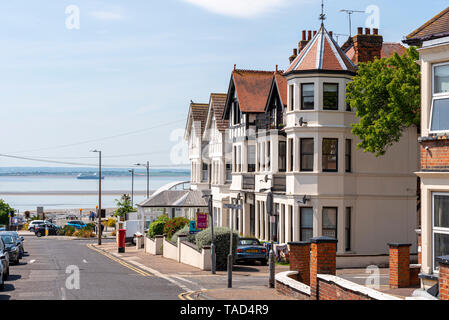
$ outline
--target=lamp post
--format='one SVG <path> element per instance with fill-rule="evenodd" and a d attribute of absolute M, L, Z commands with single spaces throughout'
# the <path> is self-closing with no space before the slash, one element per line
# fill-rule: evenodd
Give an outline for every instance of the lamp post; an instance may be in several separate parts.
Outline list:
<path fill-rule="evenodd" d="M 242 210 L 242 205 L 237 203 L 240 201 L 241 197 L 240 192 L 237 197 L 237 202 L 235 205 L 234 203 L 228 204 L 224 204 L 224 208 L 228 208 L 229 209 L 230 217 L 230 251 L 228 257 L 227 265 L 228 281 L 228 288 L 232 288 L 232 280 L 233 258 L 233 226 L 233 211 L 236 210 L 238 215 L 238 210 Z"/>
<path fill-rule="evenodd" d="M 131 173 L 132 177 L 132 188 L 131 197 L 132 207 L 134 207 L 134 203 L 133 199 L 134 193 L 134 169 L 130 169 L 132 170 L 127 170 Z"/>
<path fill-rule="evenodd" d="M 147 173 L 147 200 L 150 197 L 149 192 L 149 172 L 150 164 L 148 160 L 146 164 L 141 164 L 139 163 L 135 165 L 137 166 L 146 167 Z"/>
<path fill-rule="evenodd" d="M 98 211 L 98 224 L 97 229 L 98 241 L 98 245 L 101 245 L 101 238 L 102 234 L 101 229 L 101 214 L 102 210 L 101 201 L 101 191 L 102 173 L 101 169 L 102 163 L 102 151 L 98 150 L 93 150 L 90 152 L 94 152 L 99 154 L 99 192 Z"/>

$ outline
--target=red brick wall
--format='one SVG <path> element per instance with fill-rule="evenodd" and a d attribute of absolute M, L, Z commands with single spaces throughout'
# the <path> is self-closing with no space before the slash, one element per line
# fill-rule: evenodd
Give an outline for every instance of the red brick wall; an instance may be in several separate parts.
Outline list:
<path fill-rule="evenodd" d="M 434 170 L 449 169 L 449 139 L 443 138 L 439 140 L 423 141 L 421 143 L 421 168 L 423 169 Z M 424 149 L 428 146 L 428 150 Z"/>
<path fill-rule="evenodd" d="M 289 251 L 290 271 L 297 271 L 298 273 L 296 280 L 310 286 L 310 252 L 311 246 L 310 242 L 293 242 L 289 244 Z"/>
<path fill-rule="evenodd" d="M 277 292 L 278 292 L 287 296 L 288 296 L 301 300 L 310 300 L 310 296 L 307 295 L 301 292 L 297 291 L 290 287 L 280 282 L 276 281 L 276 288 Z"/>
<path fill-rule="evenodd" d="M 449 300 L 449 264 L 440 262 L 439 267 L 439 299 L 442 300 Z"/>
<path fill-rule="evenodd" d="M 318 279 L 319 285 L 318 283 L 319 289 L 319 300 L 374 300 L 369 297 L 357 292 L 352 291 L 341 287 L 333 283 L 330 283 L 322 279 Z"/>
<path fill-rule="evenodd" d="M 362 62 L 369 62 L 373 61 L 376 57 L 380 59 L 381 57 L 381 52 L 383 44 L 383 37 L 379 35 L 363 34 L 358 34 L 353 38 L 355 53 L 355 64 L 358 64 Z"/>
<path fill-rule="evenodd" d="M 317 274 L 325 274 L 336 275 L 336 253 L 337 245 L 336 241 L 332 242 L 324 242 L 318 238 L 318 240 L 312 239 L 311 250 L 310 276 L 311 300 L 319 299 L 318 286 Z"/>
<path fill-rule="evenodd" d="M 402 288 L 410 286 L 410 245 L 390 244 L 389 268 L 390 278 L 390 288 Z"/>
<path fill-rule="evenodd" d="M 410 286 L 418 286 L 420 283 L 419 277 L 420 269 L 421 269 L 420 265 L 418 265 L 416 266 L 410 267 L 410 278 L 409 282 Z"/>

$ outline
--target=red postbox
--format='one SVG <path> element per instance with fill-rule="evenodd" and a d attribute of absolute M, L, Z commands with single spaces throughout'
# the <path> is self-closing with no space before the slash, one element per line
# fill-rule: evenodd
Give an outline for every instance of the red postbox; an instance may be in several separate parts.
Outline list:
<path fill-rule="evenodd" d="M 125 251 L 125 243 L 126 233 L 126 229 L 120 229 L 119 231 L 118 248 L 118 252 L 120 253 L 124 253 Z"/>

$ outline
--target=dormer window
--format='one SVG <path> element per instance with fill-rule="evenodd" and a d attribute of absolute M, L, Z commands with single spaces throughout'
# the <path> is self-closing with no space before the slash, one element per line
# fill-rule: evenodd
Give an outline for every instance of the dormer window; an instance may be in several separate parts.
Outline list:
<path fill-rule="evenodd" d="M 432 133 L 446 132 L 449 131 L 449 62 L 444 64 L 440 64 L 434 65 L 433 70 L 433 92 L 432 101 L 430 131 Z"/>
<path fill-rule="evenodd" d="M 324 83 L 323 86 L 323 109 L 326 110 L 338 110 L 338 84 L 330 83 Z"/>

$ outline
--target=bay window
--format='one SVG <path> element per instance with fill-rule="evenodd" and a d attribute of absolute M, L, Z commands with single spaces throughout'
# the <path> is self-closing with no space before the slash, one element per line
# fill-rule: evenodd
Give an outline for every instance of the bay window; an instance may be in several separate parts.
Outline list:
<path fill-rule="evenodd" d="M 322 221 L 322 232 L 323 236 L 326 236 L 337 239 L 337 219 L 338 209 L 335 207 L 325 207 L 323 208 Z"/>
<path fill-rule="evenodd" d="M 433 193 L 433 226 L 432 230 L 433 246 L 433 268 L 435 272 L 438 272 L 438 262 L 436 262 L 436 257 L 444 256 L 449 254 L 449 193 Z"/>
<path fill-rule="evenodd" d="M 438 64 L 433 66 L 433 90 L 431 111 L 431 115 L 430 132 L 433 133 L 441 132 L 445 132 L 449 131 L 449 62 L 444 64 Z"/>
<path fill-rule="evenodd" d="M 323 109 L 326 110 L 338 110 L 338 88 L 339 88 L 338 84 L 324 83 L 323 86 Z"/>
<path fill-rule="evenodd" d="M 301 110 L 314 110 L 314 84 L 312 83 L 310 84 L 302 84 L 301 87 Z"/>

